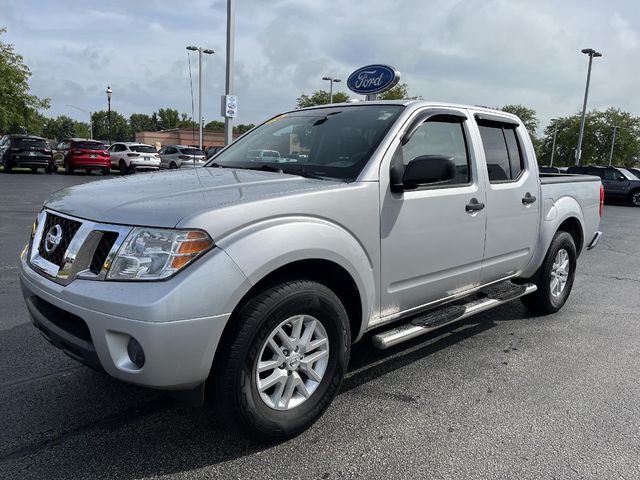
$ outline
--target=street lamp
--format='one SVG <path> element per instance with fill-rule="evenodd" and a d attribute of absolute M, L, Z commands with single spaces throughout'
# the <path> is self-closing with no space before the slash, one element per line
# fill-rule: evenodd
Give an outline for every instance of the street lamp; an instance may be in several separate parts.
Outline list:
<path fill-rule="evenodd" d="M 557 135 L 558 129 L 558 123 L 557 119 L 554 119 L 555 126 L 554 127 L 554 131 L 552 147 L 551 157 L 549 166 L 552 167 L 553 165 L 554 156 L 555 152 Z"/>
<path fill-rule="evenodd" d="M 601 57 L 602 54 L 591 48 L 581 49 L 582 53 L 589 56 L 589 60 L 587 77 L 585 91 L 583 107 L 580 125 L 580 129 L 579 134 L 578 143 L 576 151 L 575 164 L 577 167 L 580 163 L 581 159 L 581 147 L 583 138 L 587 103 L 590 79 L 592 63 L 594 57 Z"/>
<path fill-rule="evenodd" d="M 613 153 L 616 137 L 616 133 L 619 126 L 613 126 L 613 133 L 611 146 L 609 158 L 609 166 L 613 165 L 612 164 L 612 159 Z"/>
<path fill-rule="evenodd" d="M 202 105 L 202 54 L 213 54 L 216 52 L 212 49 L 204 49 L 201 47 L 191 46 L 187 46 L 186 49 L 190 51 L 198 51 L 198 56 L 199 60 L 198 67 L 198 97 L 199 139 L 199 147 L 202 151 L 203 145 Z"/>
<path fill-rule="evenodd" d="M 108 86 L 106 91 L 108 103 L 108 137 L 109 145 L 111 145 L 111 99 L 112 91 L 110 86 Z"/>
<path fill-rule="evenodd" d="M 93 129 L 92 116 L 92 112 L 81 108 L 75 105 L 69 104 L 64 105 L 70 107 L 71 107 L 83 112 L 89 115 L 90 136 L 90 139 L 93 139 Z"/>
<path fill-rule="evenodd" d="M 329 104 L 333 103 L 333 83 L 338 83 L 342 81 L 340 79 L 326 76 L 321 79 L 331 82 L 330 83 L 330 91 L 329 96 L 330 94 Z"/>

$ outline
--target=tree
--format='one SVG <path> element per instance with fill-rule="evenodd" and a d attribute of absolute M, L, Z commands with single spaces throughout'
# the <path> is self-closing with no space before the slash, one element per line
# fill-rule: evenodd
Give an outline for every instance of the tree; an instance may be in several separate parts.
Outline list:
<path fill-rule="evenodd" d="M 640 154 L 640 118 L 615 108 L 610 108 L 604 111 L 592 111 L 587 113 L 585 120 L 585 126 L 582 147 L 581 164 L 608 164 L 614 126 L 618 126 L 614 148 L 612 165 L 631 166 Z M 569 166 L 575 164 L 575 153 L 579 134 L 580 112 L 571 116 L 554 119 L 545 129 L 540 148 L 539 163 L 546 164 L 550 162 L 554 131 L 557 125 L 556 144 L 554 158 L 554 165 L 563 166 Z"/>
<path fill-rule="evenodd" d="M 111 142 L 122 141 L 130 141 L 134 138 L 129 125 L 125 117 L 118 113 L 117 111 L 111 110 Z M 109 137 L 109 120 L 107 111 L 100 111 L 92 113 L 93 129 L 94 139 L 105 141 L 108 141 Z"/>
<path fill-rule="evenodd" d="M 423 98 L 420 96 L 409 96 L 408 90 L 408 86 L 405 82 L 401 84 L 398 84 L 392 88 L 378 95 L 377 98 L 379 100 L 391 100 L 408 99 L 412 100 L 421 99 Z"/>
<path fill-rule="evenodd" d="M 23 57 L 14 51 L 14 45 L 0 42 L 0 132 L 7 133 L 23 133 L 28 130 L 29 118 L 34 117 L 38 110 L 49 108 L 50 99 L 41 99 L 34 95 L 30 94 L 28 80 L 31 75 L 30 70 L 24 62 Z M 0 28 L 0 35 L 6 32 L 6 28 Z"/>
<path fill-rule="evenodd" d="M 205 129 L 216 130 L 224 130 L 225 126 L 225 123 L 221 121 L 214 120 L 207 123 L 204 127 Z"/>
<path fill-rule="evenodd" d="M 149 131 L 156 131 L 156 124 L 150 115 L 139 113 L 135 113 L 130 115 L 129 120 L 130 130 L 133 135 L 138 132 Z"/>
<path fill-rule="evenodd" d="M 303 108 L 312 106 L 329 104 L 330 96 L 328 91 L 324 90 L 318 90 L 309 95 L 302 93 L 297 99 L 296 108 Z M 349 96 L 343 92 L 335 92 L 333 95 L 333 103 L 341 103 L 349 100 Z"/>
<path fill-rule="evenodd" d="M 153 113 L 152 118 L 154 118 L 158 130 L 164 130 L 178 128 L 180 124 L 180 115 L 177 109 L 169 108 L 160 108 L 157 113 Z"/>
<path fill-rule="evenodd" d="M 42 134 L 44 137 L 58 141 L 67 138 L 81 136 L 76 133 L 76 126 L 74 120 L 67 116 L 62 115 L 54 118 L 47 118 L 42 129 Z"/>
<path fill-rule="evenodd" d="M 536 137 L 539 125 L 539 121 L 535 110 L 526 107 L 520 104 L 511 104 L 503 106 L 499 110 L 513 114 L 519 117 L 522 121 L 529 134 L 533 137 Z"/>
<path fill-rule="evenodd" d="M 233 131 L 234 133 L 243 134 L 248 131 L 255 127 L 255 124 L 250 123 L 252 124 L 239 124 L 236 126 L 234 126 Z"/>

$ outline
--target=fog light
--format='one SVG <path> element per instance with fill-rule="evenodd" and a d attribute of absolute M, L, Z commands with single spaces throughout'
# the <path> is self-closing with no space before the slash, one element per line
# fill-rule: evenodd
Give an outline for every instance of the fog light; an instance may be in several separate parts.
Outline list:
<path fill-rule="evenodd" d="M 127 344 L 127 352 L 130 359 L 133 364 L 139 369 L 143 367 L 145 362 L 145 355 L 143 350 L 141 346 L 138 341 L 131 336 Z"/>

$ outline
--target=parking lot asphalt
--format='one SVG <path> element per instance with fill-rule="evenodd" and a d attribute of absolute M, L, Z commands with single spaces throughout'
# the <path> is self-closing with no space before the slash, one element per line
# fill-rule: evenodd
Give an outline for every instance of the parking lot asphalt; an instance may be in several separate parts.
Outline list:
<path fill-rule="evenodd" d="M 571 479 L 640 478 L 640 208 L 607 204 L 601 228 L 605 234 L 597 248 L 580 256 L 573 293 L 563 310 L 552 316 L 534 317 L 517 301 L 446 329 L 380 353 L 366 339 L 354 348 L 350 369 L 340 394 L 323 417 L 309 431 L 281 445 L 261 446 L 228 432 L 212 408 L 189 408 L 154 391 L 126 385 L 80 365 L 47 343 L 31 325 L 20 292 L 17 266 L 19 253 L 27 240 L 30 226 L 44 199 L 58 188 L 89 181 L 104 181 L 101 176 L 0 174 L 0 479 L 47 478 L 288 478 Z"/>

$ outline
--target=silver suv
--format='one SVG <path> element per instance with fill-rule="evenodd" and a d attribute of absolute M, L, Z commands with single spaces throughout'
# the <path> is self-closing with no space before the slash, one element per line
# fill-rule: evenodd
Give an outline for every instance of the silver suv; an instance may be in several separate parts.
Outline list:
<path fill-rule="evenodd" d="M 200 149 L 184 145 L 167 145 L 160 149 L 159 154 L 161 159 L 160 168 L 178 169 L 184 167 L 200 167 L 204 165 L 206 161 L 206 156 Z"/>

